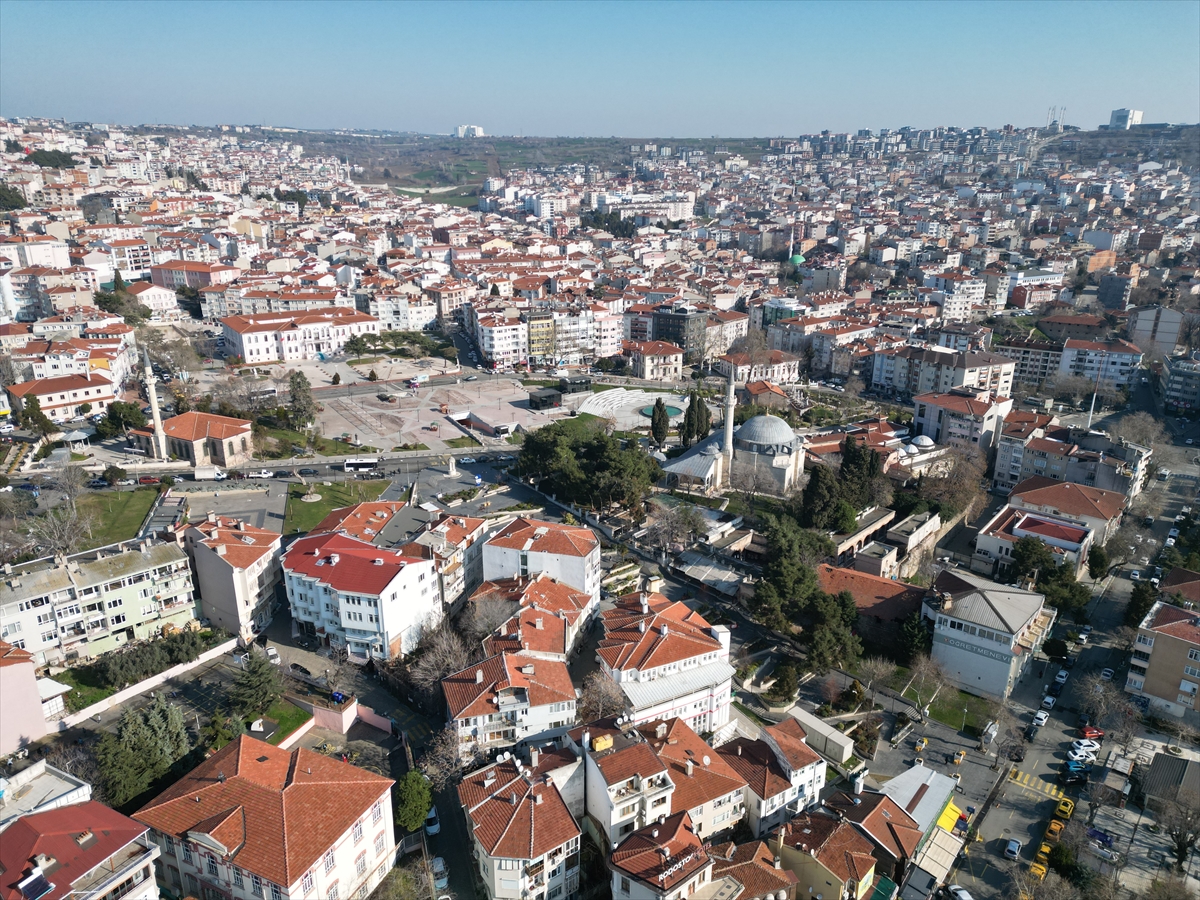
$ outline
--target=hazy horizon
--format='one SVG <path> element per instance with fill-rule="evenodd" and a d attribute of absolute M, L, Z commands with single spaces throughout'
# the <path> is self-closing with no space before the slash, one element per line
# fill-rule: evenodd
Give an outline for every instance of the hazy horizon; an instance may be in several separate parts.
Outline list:
<path fill-rule="evenodd" d="M 488 135 L 536 137 L 750 138 L 902 127 L 1043 126 L 1048 107 L 1066 107 L 1065 124 L 1092 131 L 1121 106 L 1144 110 L 1144 122 L 1200 122 L 1200 4 L 1189 2 L 1104 3 L 587 3 L 98 3 L 7 0 L 0 4 L 0 116 L 36 116 L 123 124 L 264 125 L 321 130 L 373 130 L 446 135 L 456 124 L 479 124 Z"/>

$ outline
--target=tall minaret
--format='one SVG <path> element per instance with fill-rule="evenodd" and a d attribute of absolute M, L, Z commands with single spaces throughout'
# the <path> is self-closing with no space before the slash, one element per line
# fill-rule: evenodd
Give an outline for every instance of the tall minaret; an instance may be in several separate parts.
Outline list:
<path fill-rule="evenodd" d="M 724 466 L 723 479 L 726 485 L 731 484 L 735 411 L 734 376 L 734 368 L 731 364 L 727 387 L 725 410 L 724 432 L 722 449 L 724 458 Z"/>
<path fill-rule="evenodd" d="M 147 350 L 144 347 L 144 373 L 143 377 L 151 410 L 154 429 L 154 444 L 156 457 L 161 460 L 165 460 L 169 458 L 165 433 L 163 428 L 156 387 L 156 382 Z"/>

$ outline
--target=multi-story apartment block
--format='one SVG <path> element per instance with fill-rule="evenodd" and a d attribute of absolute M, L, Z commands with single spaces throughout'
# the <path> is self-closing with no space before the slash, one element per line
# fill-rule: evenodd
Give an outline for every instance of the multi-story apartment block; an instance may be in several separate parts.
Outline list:
<path fill-rule="evenodd" d="M 1006 417 L 999 443 L 992 489 L 1007 494 L 1021 482 L 1036 476 L 1095 488 L 1133 498 L 1144 488 L 1152 450 L 1127 442 L 1115 443 L 1101 432 L 1091 432 L 1084 429 L 1055 429 L 1056 417 L 1015 410 Z M 1046 437 L 1048 431 L 1053 431 L 1056 437 Z"/>
<path fill-rule="evenodd" d="M 161 857 L 158 845 L 148 837 L 144 826 L 98 802 L 90 801 L 23 816 L 8 826 L 0 843 L 0 896 L 25 900 L 70 900 L 74 898 L 128 898 L 132 900 L 159 900 L 159 889 L 155 879 L 155 861 Z"/>
<path fill-rule="evenodd" d="M 476 340 L 484 360 L 491 368 L 499 370 L 511 370 L 516 366 L 527 362 L 529 357 L 527 324 L 516 316 L 507 316 L 496 313 L 480 315 L 476 320 Z"/>
<path fill-rule="evenodd" d="M 949 321 L 969 321 L 972 307 L 984 304 L 987 287 L 987 282 L 983 279 L 967 273 L 953 271 L 927 275 L 923 285 L 943 295 L 939 298 L 933 298 L 942 308 L 942 319 Z"/>
<path fill-rule="evenodd" d="M 423 295 L 408 295 L 379 292 L 370 294 L 360 294 L 356 299 L 356 307 L 358 311 L 379 320 L 381 331 L 424 331 L 432 328 L 437 321 L 437 304 Z"/>
<path fill-rule="evenodd" d="M 0 637 L 14 646 L 31 652 L 38 666 L 94 657 L 124 645 L 163 634 L 164 627 L 184 627 L 195 618 L 196 608 L 191 571 L 185 551 L 173 544 L 144 541 L 119 543 L 66 557 L 5 566 L 0 591 Z"/>
<path fill-rule="evenodd" d="M 998 353 L 982 352 L 955 352 L 939 348 L 902 347 L 877 353 L 872 371 L 872 385 L 874 389 L 894 396 L 909 397 L 917 394 L 948 391 L 958 387 L 988 390 L 998 397 L 1010 397 L 1016 365 L 1014 361 Z"/>
<path fill-rule="evenodd" d="M 825 763 L 817 753 L 807 746 L 805 731 L 795 719 L 788 717 L 783 723 L 764 727 L 758 740 L 738 737 L 718 748 L 720 756 L 746 783 L 745 804 L 750 828 L 756 837 L 763 837 L 816 802 L 825 783 Z"/>
<path fill-rule="evenodd" d="M 577 652 L 594 606 L 591 595 L 556 580 L 543 571 L 535 575 L 486 581 L 471 595 L 471 604 L 513 604 L 516 610 L 508 620 L 497 626 L 483 642 L 485 651 L 490 655 L 505 652 L 517 652 L 536 657 L 566 662 Z"/>
<path fill-rule="evenodd" d="M 673 345 L 683 350 L 683 362 L 690 365 L 698 364 L 704 360 L 706 352 L 708 313 L 693 306 L 677 303 L 657 307 L 653 313 L 653 337 L 655 341 Z"/>
<path fill-rule="evenodd" d="M 372 316 L 358 312 L 352 307 L 335 306 L 301 313 L 269 313 L 241 316 L 231 316 L 221 320 L 227 353 L 240 358 L 248 364 L 298 360 L 317 360 L 328 354 L 339 354 L 350 337 L 380 333 L 380 322 Z"/>
<path fill-rule="evenodd" d="M 994 345 L 995 351 L 1014 362 L 1014 380 L 1018 383 L 1037 389 L 1048 382 L 1052 383 L 1057 378 L 1062 359 L 1063 345 L 1055 342 L 1008 339 Z"/>
<path fill-rule="evenodd" d="M 1101 489 L 1078 483 L 1062 482 L 1036 474 L 1020 482 L 1010 491 L 1009 502 L 1011 506 L 1081 522 L 1094 533 L 1095 544 L 1103 545 L 1116 531 L 1129 500 L 1125 494 Z"/>
<path fill-rule="evenodd" d="M 579 892 L 581 833 L 553 778 L 519 762 L 508 754 L 502 754 L 499 761 L 467 775 L 456 789 L 467 820 L 473 858 L 478 861 L 478 872 L 489 900 L 566 900 Z"/>
<path fill-rule="evenodd" d="M 1173 411 L 1200 409 L 1200 359 L 1194 356 L 1167 357 L 1163 359 L 1161 367 L 1158 372 L 1158 380 L 1164 404 Z"/>
<path fill-rule="evenodd" d="M 1056 617 L 1056 609 L 1045 604 L 1043 595 L 1013 586 L 1001 585 L 958 569 L 943 571 L 934 583 L 934 596 L 925 602 L 921 614 L 934 622 L 932 656 L 952 683 L 962 690 L 977 696 L 1007 699 L 1016 683 L 1034 665 L 1034 658 L 1049 635 Z"/>
<path fill-rule="evenodd" d="M 1083 378 L 1093 382 L 1103 388 L 1128 389 L 1136 382 L 1143 356 L 1141 349 L 1128 342 L 1120 339 L 1107 342 L 1095 342 L 1069 338 L 1064 344 L 1058 372 L 1058 378 L 1071 376 Z"/>
<path fill-rule="evenodd" d="M 150 828 L 150 838 L 163 849 L 158 881 L 174 895 L 219 900 L 361 900 L 382 882 L 394 864 L 395 848 L 391 796 L 393 781 L 330 756 L 303 749 L 284 750 L 243 735 L 221 749 L 135 813 L 135 819 Z"/>
<path fill-rule="evenodd" d="M 29 397 L 37 397 L 42 411 L 52 422 L 63 423 L 85 414 L 103 413 L 116 398 L 113 382 L 103 375 L 89 372 L 82 374 L 75 374 L 10 384 L 7 389 L 11 404 L 22 407 Z M 86 404 L 89 409 L 82 409 Z"/>
<path fill-rule="evenodd" d="M 169 260 L 149 267 L 152 282 L 156 285 L 174 290 L 184 287 L 200 288 L 218 284 L 226 284 L 235 280 L 241 276 L 242 272 L 238 267 L 215 263 Z"/>
<path fill-rule="evenodd" d="M 710 360 L 715 356 L 726 354 L 733 343 L 748 333 L 749 318 L 748 314 L 731 310 L 707 310 L 708 320 L 706 331 L 705 360 Z"/>
<path fill-rule="evenodd" d="M 1140 624 L 1134 644 L 1125 690 L 1135 696 L 1146 698 L 1152 710 L 1187 719 L 1193 725 L 1200 717 L 1200 620 L 1196 611 L 1161 601 L 1155 603 Z"/>
<path fill-rule="evenodd" d="M 524 312 L 524 320 L 527 331 L 528 357 L 531 365 L 556 365 L 555 348 L 555 320 L 554 313 L 546 308 Z"/>
<path fill-rule="evenodd" d="M 853 824 L 841 817 L 819 813 L 811 814 L 803 813 L 778 828 L 768 841 L 768 845 L 780 859 L 782 867 L 795 875 L 801 891 L 807 886 L 822 886 L 821 895 L 842 900 L 865 900 L 872 895 L 876 887 L 876 860 L 873 854 L 874 846 Z M 816 890 L 796 895 L 808 900 L 816 896 Z"/>
<path fill-rule="evenodd" d="M 667 764 L 658 757 L 645 739 L 625 717 L 605 719 L 575 728 L 567 733 L 566 745 L 584 758 L 584 791 L 587 814 L 596 824 L 606 848 L 616 847 L 637 829 L 671 812 L 672 796 L 676 788 L 668 772 Z"/>
<path fill-rule="evenodd" d="M 1159 306 L 1140 306 L 1130 310 L 1126 325 L 1126 331 L 1129 341 L 1151 357 L 1171 357 L 1177 353 L 1184 342 L 1183 338 L 1190 324 L 1188 320 L 1195 318 L 1194 314 L 1178 309 Z"/>
<path fill-rule="evenodd" d="M 632 377 L 648 380 L 662 380 L 667 381 L 678 380 L 682 378 L 684 351 L 676 345 L 661 341 L 626 341 L 624 347 L 629 351 Z"/>
<path fill-rule="evenodd" d="M 399 548 L 404 554 L 415 558 L 430 559 L 436 563 L 443 610 L 448 614 L 456 615 L 465 600 L 483 580 L 482 550 L 488 524 L 486 519 L 446 514 L 431 523 L 410 541 Z"/>
<path fill-rule="evenodd" d="M 282 559 L 285 583 L 292 614 L 301 632 L 321 640 L 325 645 L 343 648 L 355 659 L 391 659 L 412 653 L 424 632 L 442 620 L 443 612 L 435 562 L 407 556 L 396 550 L 387 550 L 341 533 L 327 533 L 305 537 L 292 544 Z"/>
<path fill-rule="evenodd" d="M 248 642 L 271 623 L 276 592 L 281 580 L 280 550 L 282 537 L 279 533 L 249 525 L 244 520 L 221 517 L 210 511 L 204 519 L 188 527 L 183 536 L 183 545 L 194 565 L 203 615 L 218 627 Z"/>
<path fill-rule="evenodd" d="M 1048 546 L 1058 566 L 1064 566 L 1077 577 L 1081 574 L 1096 535 L 1083 522 L 1014 508 L 1006 505 L 981 527 L 975 541 L 975 547 L 971 563 L 972 570 L 994 577 L 1007 572 L 1012 565 L 1014 544 L 1022 538 L 1031 537 Z"/>
<path fill-rule="evenodd" d="M 961 388 L 945 393 L 920 394 L 914 397 L 914 430 L 919 434 L 928 436 L 937 443 L 946 443 L 969 450 L 977 450 L 986 455 L 996 444 L 1005 418 L 1012 409 L 1013 401 L 1005 397 L 996 398 L 989 391 Z"/>
<path fill-rule="evenodd" d="M 679 717 L 696 732 L 712 732 L 728 721 L 733 670 L 729 663 L 729 630 L 723 626 L 713 626 L 684 604 L 655 593 L 640 592 L 620 597 L 613 608 L 602 614 L 604 633 L 596 652 L 602 669 L 618 683 L 627 699 L 632 721 L 639 723 Z"/>
<path fill-rule="evenodd" d="M 600 543 L 595 534 L 587 528 L 520 517 L 491 537 L 483 546 L 483 577 L 490 581 L 513 577 L 526 577 L 542 573 L 589 595 L 593 605 L 584 618 L 590 618 L 599 602 L 600 592 Z"/>
<path fill-rule="evenodd" d="M 767 380 L 779 384 L 792 384 L 799 380 L 800 361 L 797 357 L 779 350 L 772 350 L 762 361 L 756 361 L 747 353 L 735 353 L 722 355 L 716 359 L 716 366 L 722 377 L 728 378 L 732 372 L 734 381 L 743 383 L 751 381 Z"/>
<path fill-rule="evenodd" d="M 560 661 L 530 656 L 519 653 L 500 653 L 444 678 L 441 684 L 447 707 L 449 723 L 455 728 L 461 747 L 475 751 L 510 746 L 519 742 L 558 737 L 575 721 L 576 694 L 566 665 Z"/>
<path fill-rule="evenodd" d="M 612 897 L 616 900 L 686 900 L 710 883 L 714 862 L 708 852 L 708 846 L 695 832 L 688 812 L 680 812 L 649 824 L 633 833 L 611 853 L 609 864 L 612 874 Z"/>

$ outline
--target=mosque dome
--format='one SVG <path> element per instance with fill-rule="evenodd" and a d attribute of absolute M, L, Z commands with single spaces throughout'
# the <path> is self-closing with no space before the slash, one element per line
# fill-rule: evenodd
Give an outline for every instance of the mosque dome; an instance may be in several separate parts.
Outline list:
<path fill-rule="evenodd" d="M 935 447 L 935 443 L 931 438 L 926 435 L 920 435 L 913 439 L 912 445 L 924 449 Z"/>
<path fill-rule="evenodd" d="M 753 417 L 745 422 L 738 430 L 736 434 L 737 441 L 742 443 L 772 446 L 794 443 L 796 437 L 794 431 L 783 419 L 767 414 L 762 414 Z"/>
<path fill-rule="evenodd" d="M 791 257 L 791 261 L 792 265 L 797 266 L 803 265 L 806 261 L 805 257 L 800 254 L 796 254 Z"/>

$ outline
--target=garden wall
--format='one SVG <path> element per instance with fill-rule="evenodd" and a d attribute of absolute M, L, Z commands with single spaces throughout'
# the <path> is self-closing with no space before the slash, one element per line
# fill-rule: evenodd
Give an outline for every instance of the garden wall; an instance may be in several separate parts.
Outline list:
<path fill-rule="evenodd" d="M 308 719 L 278 744 L 279 748 L 285 750 L 291 749 L 306 734 L 315 726 L 316 722 L 315 717 Z"/>
<path fill-rule="evenodd" d="M 92 717 L 122 704 L 132 698 L 162 685 L 162 684 L 222 655 L 233 651 L 238 645 L 238 638 L 232 638 L 202 653 L 196 660 L 179 664 L 136 684 L 122 690 L 82 710 L 64 717 L 57 722 L 57 730 L 61 732 L 70 729 Z"/>

